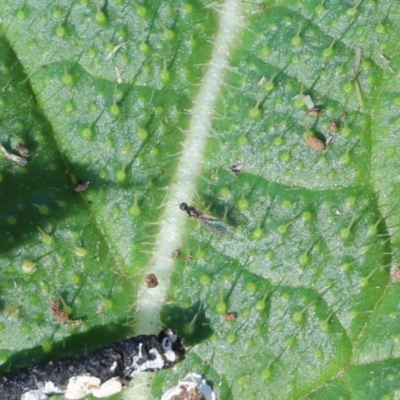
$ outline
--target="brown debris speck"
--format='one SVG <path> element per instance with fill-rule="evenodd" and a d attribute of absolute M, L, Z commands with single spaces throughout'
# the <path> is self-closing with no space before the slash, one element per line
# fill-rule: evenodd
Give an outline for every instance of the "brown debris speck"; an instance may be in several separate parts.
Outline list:
<path fill-rule="evenodd" d="M 170 256 L 174 259 L 178 258 L 180 256 L 181 252 L 178 248 L 177 250 L 173 251 L 172 256 Z"/>
<path fill-rule="evenodd" d="M 199 389 L 194 387 L 190 388 L 185 385 L 181 385 L 180 387 L 179 385 L 180 393 L 175 395 L 171 397 L 171 400 L 205 400 L 204 396 Z"/>
<path fill-rule="evenodd" d="M 148 288 L 153 288 L 157 286 L 158 286 L 158 280 L 156 276 L 156 275 L 151 273 L 146 276 L 146 283 Z"/>
<path fill-rule="evenodd" d="M 314 116 L 316 117 L 321 115 L 323 114 L 323 110 L 319 108 L 315 107 L 311 108 L 307 110 L 307 115 Z"/>
<path fill-rule="evenodd" d="M 69 319 L 69 315 L 60 309 L 59 301 L 57 300 L 52 300 L 50 304 L 50 305 L 52 312 L 53 318 L 58 322 L 63 325 L 67 323 Z"/>
<path fill-rule="evenodd" d="M 62 325 L 69 324 L 73 326 L 78 326 L 82 323 L 82 319 L 70 320 L 68 314 L 62 310 L 60 309 L 60 305 L 58 300 L 52 300 L 50 303 L 50 307 L 52 311 L 53 318 Z"/>
<path fill-rule="evenodd" d="M 392 273 L 393 278 L 397 281 L 400 281 L 400 268 L 397 268 L 393 270 Z"/>
<path fill-rule="evenodd" d="M 309 136 L 306 140 L 309 147 L 314 150 L 317 151 L 321 151 L 325 150 L 326 146 L 324 142 L 320 139 L 317 137 L 313 136 Z"/>
<path fill-rule="evenodd" d="M 334 122 L 331 122 L 330 126 L 330 130 L 333 132 L 337 132 L 339 128 L 337 123 L 333 121 Z"/>
<path fill-rule="evenodd" d="M 228 313 L 224 315 L 224 319 L 227 321 L 236 321 L 238 316 L 236 312 L 232 312 Z"/>

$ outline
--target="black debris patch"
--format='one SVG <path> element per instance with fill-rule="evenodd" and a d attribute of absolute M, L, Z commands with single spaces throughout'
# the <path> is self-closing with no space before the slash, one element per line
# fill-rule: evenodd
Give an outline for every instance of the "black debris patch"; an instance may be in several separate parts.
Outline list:
<path fill-rule="evenodd" d="M 65 392 L 70 377 L 86 375 L 97 377 L 103 382 L 113 378 L 118 378 L 124 387 L 136 373 L 147 371 L 146 372 L 170 368 L 185 358 L 185 351 L 183 340 L 173 331 L 167 329 L 162 331 L 157 335 L 141 335 L 118 342 L 99 350 L 90 353 L 84 356 L 77 356 L 49 362 L 30 367 L 11 373 L 6 374 L 0 377 L 0 400 L 20 400 L 23 393 L 33 390 L 42 390 L 45 382 L 51 382 L 54 386 Z M 58 393 L 43 393 L 49 396 Z"/>

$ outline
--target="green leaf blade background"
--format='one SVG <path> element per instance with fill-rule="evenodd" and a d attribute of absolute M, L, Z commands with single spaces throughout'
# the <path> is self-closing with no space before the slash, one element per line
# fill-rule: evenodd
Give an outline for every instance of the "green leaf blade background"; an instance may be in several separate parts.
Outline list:
<path fill-rule="evenodd" d="M 23 172 L 31 178 L 36 174 L 36 180 L 28 188 L 26 182 L 13 184 L 13 178 L 7 179 L 6 173 L 21 174 L 21 168 L 4 160 L 3 185 L 11 189 L 3 201 L 6 224 L 3 231 L 5 248 L 9 249 L 11 241 L 19 242 L 17 254 L 6 253 L 2 265 L 9 270 L 6 287 L 2 288 L 3 324 L 8 336 L 3 336 L 2 347 L 6 348 L 3 362 L 11 352 L 42 345 L 49 351 L 53 343 L 77 331 L 86 331 L 99 325 L 131 322 L 135 288 L 134 276 L 146 265 L 161 212 L 160 207 L 176 161 L 177 137 L 182 137 L 181 127 L 188 119 L 183 111 L 188 105 L 188 98 L 183 92 L 196 91 L 196 80 L 200 78 L 199 67 L 193 67 L 182 85 L 169 88 L 171 80 L 152 82 L 152 87 L 146 87 L 150 76 L 160 77 L 160 68 L 183 56 L 190 63 L 197 63 L 196 56 L 184 51 L 185 40 L 168 40 L 163 25 L 158 24 L 151 37 L 143 36 L 143 44 L 159 46 L 160 41 L 168 50 L 171 60 L 153 52 L 154 60 L 146 59 L 146 69 L 123 58 L 105 63 L 104 58 L 115 48 L 108 43 L 93 61 L 93 45 L 100 46 L 99 35 L 114 37 L 115 27 L 106 29 L 95 23 L 96 7 L 68 6 L 50 7 L 40 2 L 27 4 L 12 4 L 4 29 L 17 50 L 29 78 L 23 72 L 12 52 L 4 57 L 3 71 L 14 77 L 12 85 L 4 72 L 3 90 L 10 96 L 3 98 L 3 106 L 13 105 L 9 113 L 3 107 L 3 118 L 14 122 L 3 126 L 3 142 L 9 149 L 22 141 L 33 153 L 31 159 L 37 161 L 37 172 L 31 165 Z M 59 327 L 51 316 L 50 303 L 53 298 L 66 300 L 73 318 L 83 317 L 85 323 L 81 328 Z M 42 271 L 22 280 L 21 288 L 16 291 L 14 278 L 21 275 L 21 265 L 26 259 Z M 124 62 L 127 77 L 140 84 L 133 92 L 131 83 L 118 85 L 115 68 Z M 41 242 L 40 228 L 55 246 L 31 252 L 31 242 Z M 20 108 L 27 103 L 28 112 L 42 124 L 36 128 L 31 121 L 23 125 Z M 73 192 L 74 181 L 90 180 L 90 190 L 81 195 Z M 55 34 L 62 15 L 67 16 L 68 35 L 61 38 Z M 204 24 L 205 30 L 196 32 L 192 38 L 194 43 L 213 26 L 213 19 L 205 18 L 210 24 Z M 115 8 L 121 15 L 112 15 L 116 19 L 135 11 L 136 6 Z M 29 45 L 19 40 L 20 34 L 28 25 Z M 73 216 L 61 228 L 56 218 L 64 218 L 63 211 Z M 31 196 L 20 207 L 18 198 L 30 192 Z M 9 226 L 14 224 L 19 237 L 10 236 Z M 29 238 L 19 234 L 24 228 L 33 231 Z M 36 201 L 37 192 L 43 185 L 42 202 Z M 86 36 L 70 27 L 74 23 L 86 32 Z M 40 309 L 37 315 L 31 308 L 28 299 Z M 134 54 L 137 60 L 143 51 L 136 47 Z M 81 295 L 84 290 L 91 294 L 88 299 Z M 116 337 L 121 337 L 126 329 L 122 327 Z M 55 172 L 46 179 L 46 169 Z M 207 54 L 207 47 L 202 45 L 201 54 Z M 96 40 L 88 40 L 88 31 Z M 146 25 L 153 17 L 140 22 Z M 175 136 L 165 135 L 169 131 L 175 132 Z M 151 106 L 148 100 L 153 98 L 155 102 Z M 54 206 L 60 208 L 55 216 Z"/>
<path fill-rule="evenodd" d="M 238 34 L 216 108 L 193 204 L 237 228 L 234 237 L 217 237 L 189 220 L 182 237 L 181 256 L 176 260 L 162 322 L 181 331 L 191 348 L 186 361 L 172 370 L 158 374 L 153 388 L 156 396 L 190 371 L 201 372 L 223 399 L 236 398 L 392 398 L 400 386 L 398 352 L 398 289 L 391 276 L 397 266 L 398 218 L 397 169 L 398 59 L 397 55 L 398 7 L 395 2 L 309 2 L 286 1 L 263 4 L 242 4 L 245 21 Z M 149 271 L 164 206 L 181 157 L 199 87 L 213 50 L 221 7 L 201 2 L 152 2 L 130 5 L 123 2 L 108 3 L 103 7 L 84 2 L 44 5 L 40 2 L 7 2 L 1 5 L 4 35 L 3 70 L 7 69 L 16 86 L 3 74 L 1 143 L 9 149 L 22 139 L 36 151 L 25 170 L 2 159 L 3 186 L 14 188 L 7 194 L 2 190 L 1 214 L 3 219 L 0 235 L 10 243 L 2 250 L 1 328 L 0 353 L 4 362 L 14 352 L 41 344 L 45 350 L 66 336 L 135 318 L 135 300 L 145 271 Z M 59 327 L 52 319 L 48 301 L 61 296 L 72 308 L 72 318 L 85 317 L 81 328 Z M 334 138 L 331 145 L 321 154 L 307 147 L 306 138 L 311 135 Z M 307 93 L 324 112 L 318 119 L 308 116 L 299 95 Z M 73 193 L 73 183 L 80 180 L 90 180 L 90 190 L 81 194 Z M 37 262 L 37 270 L 29 276 L 20 272 L 25 258 Z M 237 160 L 245 160 L 244 170 L 236 177 L 228 168 Z M 225 312 L 237 312 L 237 322 L 224 321 Z M 38 309 L 31 316 L 22 298 Z M 333 120 L 340 126 L 337 134 L 329 131 Z M 49 247 L 39 227 L 54 241 Z M 15 245 L 8 239 L 14 228 Z M 20 114 L 23 103 L 29 118 Z M 29 235 L 16 236 L 22 227 Z M 357 63 L 358 49 L 362 52 L 358 71 Z M 50 282 L 44 289 L 41 280 Z"/>
<path fill-rule="evenodd" d="M 8 148 L 22 142 L 32 150 L 32 159 L 29 163 L 29 169 L 3 162 L 7 167 L 2 172 L 2 262 L 2 349 L 6 350 L 1 360 L 5 362 L 10 352 L 40 345 L 49 350 L 52 341 L 57 341 L 69 333 L 65 327 L 61 332 L 47 324 L 52 296 L 63 296 L 68 303 L 79 293 L 80 314 L 73 313 L 74 318 L 93 314 L 92 322 L 94 326 L 102 322 L 106 315 L 125 313 L 125 310 L 113 307 L 113 301 L 123 303 L 129 294 L 129 287 L 110 271 L 116 266 L 105 248 L 103 239 L 77 196 L 72 194 L 66 187 L 72 183 L 64 178 L 65 165 L 57 150 L 56 145 L 51 135 L 51 129 L 32 100 L 28 86 L 19 80 L 23 75 L 12 53 L 3 41 L 3 55 L 14 75 L 3 73 L 4 108 L 11 104 L 20 106 L 3 114 L 2 142 Z M 88 237 L 82 239 L 78 233 L 88 228 L 92 231 Z M 86 274 L 91 263 L 96 270 L 94 274 Z M 102 316 L 97 315 L 96 309 L 105 311 Z M 111 291 L 113 300 L 109 301 Z"/>

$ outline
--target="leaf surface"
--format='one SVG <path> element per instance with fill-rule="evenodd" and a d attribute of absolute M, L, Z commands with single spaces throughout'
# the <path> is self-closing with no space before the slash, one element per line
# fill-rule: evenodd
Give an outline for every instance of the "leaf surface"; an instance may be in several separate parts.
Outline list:
<path fill-rule="evenodd" d="M 77 352 L 132 334 L 167 326 L 178 330 L 190 347 L 186 360 L 171 371 L 159 372 L 146 394 L 157 398 L 191 370 L 202 374 L 222 399 L 395 399 L 400 387 L 399 329 L 398 246 L 399 155 L 397 151 L 400 59 L 398 55 L 399 6 L 393 1 L 270 1 L 262 4 L 229 0 L 217 4 L 204 1 L 122 2 L 54 2 L 5 0 L 1 4 L 0 143 L 14 155 L 18 144 L 23 144 L 32 152 L 25 167 L 1 157 L 0 174 L 0 360 L 4 365 L 29 364 L 58 352 Z M 232 228 L 234 235 L 215 235 L 178 208 L 184 201 Z M 81 325 L 61 324 L 51 314 L 50 302 L 58 299 L 71 320 L 82 319 Z M 155 271 L 160 287 L 146 288 L 145 276 Z M 74 192 L 76 183 L 90 181 L 87 191 Z M 229 169 L 242 160 L 243 169 L 236 175 Z M 124 398 L 133 398 L 133 389 L 124 392 Z M 307 110 L 311 98 L 316 110 Z M 229 312 L 238 318 L 229 322 Z"/>

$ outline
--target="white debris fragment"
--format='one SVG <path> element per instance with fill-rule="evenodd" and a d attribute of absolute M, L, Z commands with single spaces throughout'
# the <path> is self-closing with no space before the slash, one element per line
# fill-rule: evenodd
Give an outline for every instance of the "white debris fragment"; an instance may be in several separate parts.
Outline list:
<path fill-rule="evenodd" d="M 117 372 L 118 367 L 118 363 L 115 361 L 114 361 L 109 369 L 112 374 L 115 374 L 116 370 Z"/>
<path fill-rule="evenodd" d="M 90 394 L 97 398 L 104 398 L 115 394 L 121 392 L 122 388 L 122 384 L 118 378 L 114 378 L 110 379 L 102 384 L 99 378 L 91 376 L 76 376 L 69 379 L 66 391 L 64 395 L 66 399 L 71 400 L 78 400 Z"/>
<path fill-rule="evenodd" d="M 64 393 L 64 390 L 57 386 L 52 382 L 47 380 L 44 384 L 39 382 L 38 383 L 38 389 L 36 390 L 31 390 L 26 392 L 21 396 L 21 400 L 47 400 L 49 395 L 50 396 Z"/>
<path fill-rule="evenodd" d="M 24 166 L 28 163 L 27 162 L 26 158 L 18 156 L 7 151 L 4 147 L 5 146 L 0 145 L 0 149 L 1 149 L 5 157 L 9 160 Z"/>
<path fill-rule="evenodd" d="M 356 48 L 355 50 L 354 69 L 354 78 L 357 78 L 360 73 L 361 60 L 362 54 L 362 49 L 360 48 Z"/>
<path fill-rule="evenodd" d="M 132 377 L 138 373 L 145 371 L 158 370 L 163 369 L 165 363 L 163 358 L 156 349 L 150 349 L 148 353 L 154 357 L 142 363 L 143 358 L 142 351 L 142 344 L 139 344 L 139 350 L 138 355 L 133 357 L 133 361 L 132 366 L 127 368 L 125 374 Z M 130 373 L 129 370 L 133 370 Z"/>
<path fill-rule="evenodd" d="M 89 394 L 92 394 L 94 390 L 99 389 L 101 385 L 101 382 L 99 378 L 91 376 L 75 376 L 69 379 L 66 391 L 64 395 L 66 399 L 71 400 L 78 400 L 84 397 Z"/>
<path fill-rule="evenodd" d="M 49 395 L 63 394 L 64 392 L 64 390 L 54 384 L 53 382 L 49 381 L 45 381 L 45 382 L 42 388 L 41 389 L 44 394 Z"/>
<path fill-rule="evenodd" d="M 104 398 L 118 393 L 122 391 L 122 385 L 118 378 L 112 378 L 102 384 L 99 389 L 94 389 L 92 393 L 94 397 L 99 398 Z"/>
<path fill-rule="evenodd" d="M 122 84 L 123 82 L 122 74 L 120 70 L 116 67 L 115 68 L 116 75 L 117 79 L 117 83 L 119 84 Z"/>
<path fill-rule="evenodd" d="M 193 398 L 201 398 L 201 396 L 206 400 L 215 400 L 216 398 L 215 393 L 202 376 L 196 373 L 189 373 L 185 378 L 178 383 L 178 385 L 170 389 L 162 396 L 161 400 L 171 400 L 176 397 L 182 400 L 189 400 Z"/>
<path fill-rule="evenodd" d="M 259 86 L 261 86 L 267 81 L 265 77 L 263 76 L 257 84 Z"/>
<path fill-rule="evenodd" d="M 112 51 L 107 55 L 105 59 L 108 60 L 112 57 L 113 57 L 116 52 L 121 48 L 127 44 L 127 42 L 124 42 L 114 47 Z"/>
<path fill-rule="evenodd" d="M 330 144 L 333 140 L 334 137 L 333 136 L 329 134 L 326 139 L 326 146 L 330 145 Z"/>
<path fill-rule="evenodd" d="M 390 72 L 394 74 L 395 72 L 395 71 L 391 64 L 389 59 L 383 54 L 382 53 L 378 53 L 379 57 L 380 56 L 384 63 L 384 66 L 389 69 Z"/>
<path fill-rule="evenodd" d="M 40 390 L 31 390 L 27 392 L 26 392 L 21 396 L 21 400 L 47 400 L 48 398 L 49 397 Z"/>
<path fill-rule="evenodd" d="M 162 341 L 162 346 L 164 353 L 165 358 L 169 361 L 173 363 L 176 359 L 176 355 L 172 348 L 173 344 L 176 342 L 177 338 L 177 334 L 170 331 L 169 336 L 165 337 Z"/>
<path fill-rule="evenodd" d="M 294 100 L 301 99 L 304 103 L 308 109 L 312 109 L 315 108 L 315 104 L 312 99 L 311 96 L 307 95 L 299 94 L 293 97 Z"/>

